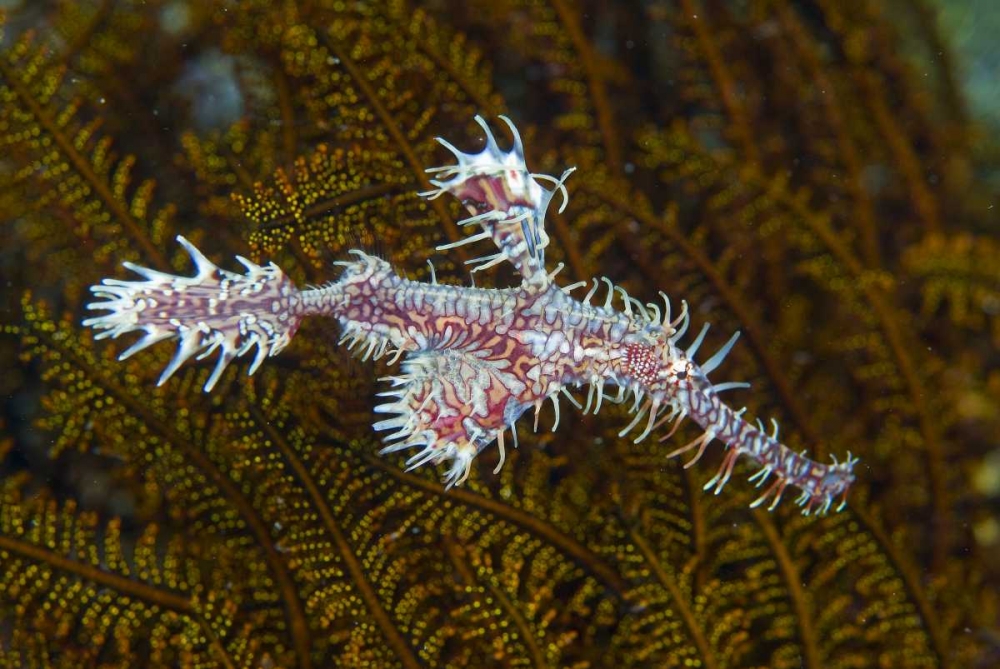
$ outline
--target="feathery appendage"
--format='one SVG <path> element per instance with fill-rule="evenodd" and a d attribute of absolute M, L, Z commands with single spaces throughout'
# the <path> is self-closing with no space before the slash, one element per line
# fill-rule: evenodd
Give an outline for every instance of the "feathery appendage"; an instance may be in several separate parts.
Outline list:
<path fill-rule="evenodd" d="M 475 118 L 486 131 L 486 147 L 479 154 L 465 153 L 440 140 L 455 156 L 458 164 L 430 169 L 436 189 L 422 195 L 431 199 L 450 192 L 473 214 L 463 224 L 478 224 L 483 230 L 458 244 L 491 239 L 499 252 L 480 260 L 473 272 L 504 261 L 512 263 L 524 279 L 517 289 L 477 289 L 411 281 L 396 274 L 387 262 L 356 250 L 338 280 L 323 287 L 298 291 L 274 264 L 262 267 L 239 257 L 248 271 L 244 276 L 220 269 L 182 238 L 178 238 L 197 264 L 196 276 L 180 277 L 126 263 L 147 280 L 130 282 L 108 279 L 91 290 L 104 300 L 87 306 L 110 313 L 83 321 L 106 338 L 141 330 L 144 336 L 121 355 L 122 359 L 162 339 L 180 338 L 178 350 L 160 379 L 160 384 L 196 353 L 201 360 L 219 349 L 220 356 L 204 390 L 211 390 L 230 361 L 258 347 L 249 372 L 287 345 L 304 315 L 334 316 L 341 324 L 344 342 L 367 358 L 391 354 L 391 364 L 405 355 L 402 374 L 388 378 L 393 388 L 379 395 L 392 398 L 374 410 L 391 416 L 374 424 L 376 431 L 390 430 L 383 453 L 419 448 L 407 461 L 409 468 L 451 462 L 444 479 L 448 487 L 465 482 L 476 454 L 497 440 L 502 467 L 506 430 L 510 429 L 517 444 L 515 423 L 526 410 L 535 409 L 535 425 L 546 399 L 552 402 L 559 425 L 560 399 L 570 387 L 590 385 L 584 412 L 598 412 L 604 400 L 623 402 L 631 392 L 633 420 L 620 436 L 643 424 L 637 443 L 665 423 L 674 423 L 663 439 L 671 437 L 685 418 L 692 418 L 705 432 L 667 457 L 695 452 L 686 468 L 698 461 L 711 441 L 721 440 L 727 449 L 720 470 L 704 487 L 718 494 L 728 481 L 741 454 L 762 467 L 750 480 L 760 486 L 773 476 L 773 482 L 751 506 L 775 507 L 789 484 L 801 490 L 798 502 L 804 513 L 826 513 L 839 498 L 841 510 L 854 477 L 855 457 L 822 465 L 778 442 L 776 423 L 770 435 L 759 422 L 754 426 L 720 400 L 718 393 L 747 385 L 709 382 L 708 375 L 720 365 L 737 340 L 736 334 L 700 367 L 694 360 L 708 325 L 685 350 L 678 346 L 691 320 L 685 302 L 678 317 L 672 317 L 670 300 L 662 293 L 663 305 L 641 303 L 607 279 L 596 280 L 582 301 L 569 296 L 580 284 L 559 288 L 544 268 L 545 211 L 556 192 L 568 197 L 563 183 L 570 169 L 560 179 L 528 172 L 518 132 L 506 117 L 515 141 L 511 152 L 501 151 L 483 119 Z M 602 305 L 590 304 L 603 282 L 608 290 Z M 615 398 L 604 395 L 607 384 L 619 387 Z M 538 178 L 555 183 L 553 190 L 541 188 Z M 615 296 L 622 298 L 622 312 L 614 309 Z"/>
<path fill-rule="evenodd" d="M 545 286 L 548 281 L 544 260 L 544 250 L 550 241 L 544 227 L 544 218 L 550 202 L 556 193 L 562 193 L 561 212 L 565 207 L 569 197 L 563 182 L 576 168 L 567 169 L 559 179 L 547 175 L 530 173 L 525 163 L 522 140 L 516 128 L 508 117 L 500 115 L 501 119 L 509 126 L 513 139 L 513 147 L 508 153 L 500 149 L 489 127 L 481 116 L 474 117 L 485 133 L 486 146 L 480 153 L 464 153 L 442 138 L 436 139 L 456 157 L 457 164 L 427 169 L 437 178 L 430 180 L 435 189 L 419 195 L 432 199 L 449 192 L 464 205 L 471 216 L 458 222 L 463 226 L 478 224 L 484 232 L 451 244 L 440 246 L 436 250 L 445 250 L 484 239 L 491 239 L 498 248 L 498 253 L 469 261 L 474 273 L 506 261 L 512 263 L 525 282 Z M 542 187 L 536 179 L 547 180 L 555 186 L 551 191 Z"/>
<path fill-rule="evenodd" d="M 177 337 L 180 341 L 176 353 L 159 378 L 158 385 L 165 383 L 185 361 L 194 356 L 201 360 L 219 351 L 217 363 L 204 388 L 206 392 L 213 388 L 230 362 L 256 348 L 256 353 L 248 373 L 253 374 L 267 356 L 278 354 L 289 342 L 302 319 L 299 291 L 275 264 L 260 266 L 240 256 L 236 259 L 247 268 L 246 274 L 237 274 L 219 268 L 181 235 L 176 239 L 190 255 L 196 266 L 196 274 L 191 277 L 177 276 L 126 262 L 125 267 L 141 275 L 146 280 L 128 281 L 108 278 L 91 287 L 91 293 L 104 300 L 86 305 L 87 310 L 104 310 L 110 313 L 85 319 L 82 324 L 100 331 L 95 338 L 115 338 L 132 331 L 143 331 L 144 335 L 118 357 L 123 360 L 160 341 Z"/>

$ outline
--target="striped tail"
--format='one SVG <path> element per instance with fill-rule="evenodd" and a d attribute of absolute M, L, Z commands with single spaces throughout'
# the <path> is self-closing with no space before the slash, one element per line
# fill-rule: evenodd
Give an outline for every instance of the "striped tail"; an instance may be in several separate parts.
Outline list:
<path fill-rule="evenodd" d="M 144 334 L 118 357 L 122 360 L 160 341 L 176 338 L 180 340 L 175 354 L 159 378 L 158 385 L 165 383 L 183 363 L 195 356 L 201 360 L 218 351 L 218 360 L 204 387 L 205 392 L 211 391 L 231 361 L 256 349 L 247 374 L 253 374 L 266 357 L 275 355 L 289 343 L 304 315 L 301 293 L 275 264 L 261 266 L 242 257 L 236 258 L 247 270 L 243 275 L 219 268 L 182 236 L 176 238 L 191 257 L 198 271 L 191 277 L 169 274 L 127 262 L 123 266 L 142 276 L 143 280 L 106 279 L 89 289 L 100 300 L 86 305 L 86 309 L 109 312 L 83 320 L 83 324 L 99 331 L 95 339 L 113 338 L 139 330 Z"/>

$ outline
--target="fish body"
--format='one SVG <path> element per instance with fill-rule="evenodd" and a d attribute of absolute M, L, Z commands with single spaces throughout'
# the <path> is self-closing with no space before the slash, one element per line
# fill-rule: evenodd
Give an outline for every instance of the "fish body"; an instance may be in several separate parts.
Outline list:
<path fill-rule="evenodd" d="M 183 237 L 177 237 L 196 265 L 195 276 L 177 276 L 126 262 L 143 280 L 106 279 L 90 289 L 99 299 L 87 308 L 107 312 L 83 321 L 105 339 L 140 330 L 143 336 L 119 357 L 125 358 L 161 340 L 179 339 L 177 351 L 160 378 L 161 385 L 189 359 L 219 356 L 204 389 L 210 392 L 232 360 L 253 352 L 249 374 L 288 345 L 304 317 L 336 318 L 342 330 L 341 341 L 366 359 L 388 356 L 390 363 L 402 362 L 399 374 L 385 378 L 389 385 L 374 412 L 387 415 L 372 426 L 385 434 L 383 454 L 409 450 L 408 468 L 443 463 L 447 487 L 465 482 L 475 456 L 496 442 L 502 467 L 507 431 L 517 444 L 517 422 L 530 409 L 537 429 L 539 411 L 550 402 L 558 429 L 561 397 L 594 414 L 607 402 L 630 402 L 633 419 L 619 436 L 635 431 L 637 443 L 665 424 L 671 425 L 661 441 L 673 435 L 683 420 L 690 419 L 702 428 L 701 436 L 666 456 L 694 453 L 685 467 L 697 462 L 711 442 L 722 441 L 726 450 L 719 472 L 704 486 L 718 494 L 729 480 L 739 456 L 746 456 L 761 467 L 751 479 L 759 486 L 772 482 L 750 506 L 776 507 L 788 485 L 799 488 L 798 502 L 806 514 L 844 508 L 857 458 L 821 464 L 779 442 L 776 422 L 769 432 L 760 422 L 750 423 L 720 399 L 720 393 L 748 384 L 711 382 L 709 378 L 737 341 L 738 333 L 700 365 L 695 361 L 708 326 L 683 348 L 691 317 L 685 302 L 675 316 L 670 299 L 661 292 L 662 303 L 641 303 L 606 278 L 560 287 L 545 266 L 545 215 L 553 198 L 561 194 L 563 208 L 569 195 L 564 184 L 572 169 L 557 178 L 528 171 L 518 130 L 504 116 L 514 139 L 510 151 L 501 150 L 485 121 L 476 117 L 486 133 L 486 146 L 480 153 L 465 153 L 439 139 L 455 155 L 455 164 L 431 169 L 433 189 L 420 195 L 432 199 L 448 193 L 459 200 L 470 215 L 459 223 L 480 231 L 439 249 L 490 240 L 496 252 L 471 261 L 473 273 L 507 261 L 521 276 L 520 286 L 498 289 L 457 286 L 407 279 L 378 257 L 353 249 L 338 279 L 320 287 L 301 290 L 273 263 L 263 266 L 238 256 L 246 272 L 238 273 L 219 268 Z M 574 399 L 569 390 L 587 387 L 586 405 Z M 585 296 L 576 299 L 573 292 L 587 288 Z"/>

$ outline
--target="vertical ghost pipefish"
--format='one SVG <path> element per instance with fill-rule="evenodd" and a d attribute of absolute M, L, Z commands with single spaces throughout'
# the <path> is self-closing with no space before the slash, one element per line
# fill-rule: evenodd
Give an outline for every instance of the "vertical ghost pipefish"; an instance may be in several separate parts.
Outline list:
<path fill-rule="evenodd" d="M 510 120 L 502 116 L 513 136 L 513 148 L 502 151 L 482 117 L 475 117 L 486 133 L 486 147 L 478 153 L 464 153 L 442 139 L 438 141 L 455 156 L 455 164 L 431 169 L 433 189 L 420 195 L 431 200 L 446 193 L 457 198 L 470 215 L 459 223 L 477 232 L 438 250 L 491 240 L 497 252 L 470 261 L 472 274 L 504 262 L 510 262 L 522 278 L 518 287 L 494 289 L 445 285 L 412 281 L 397 275 L 385 260 L 353 249 L 339 279 L 322 287 L 299 290 L 274 263 L 263 266 L 237 256 L 246 271 L 240 274 L 219 268 L 181 236 L 177 238 L 195 263 L 195 276 L 178 276 L 125 262 L 142 280 L 107 279 L 90 289 L 99 299 L 87 308 L 106 313 L 84 320 L 102 339 L 140 330 L 142 336 L 120 355 L 121 360 L 161 340 L 178 338 L 178 349 L 158 380 L 161 385 L 187 360 L 219 355 L 204 389 L 210 392 L 232 360 L 253 351 L 249 374 L 288 345 L 303 318 L 314 315 L 336 317 L 342 329 L 342 342 L 361 351 L 364 359 L 390 356 L 390 364 L 402 360 L 401 373 L 385 378 L 389 386 L 375 412 L 388 415 L 372 427 L 386 432 L 384 453 L 416 449 L 406 462 L 409 468 L 447 463 L 446 487 L 463 484 L 478 453 L 496 441 L 502 468 L 507 430 L 517 445 L 516 420 L 533 407 L 536 421 L 545 401 L 551 401 L 558 428 L 561 395 L 580 407 L 566 389 L 588 385 L 584 412 L 597 413 L 605 401 L 631 401 L 632 420 L 619 435 L 638 429 L 634 442 L 642 440 L 666 423 L 671 425 L 660 441 L 671 437 L 686 417 L 701 426 L 701 435 L 666 456 L 692 455 L 685 468 L 697 462 L 715 439 L 726 446 L 721 468 L 704 486 L 718 494 L 727 483 L 742 454 L 761 467 L 750 479 L 759 487 L 771 483 L 751 505 L 775 508 L 789 484 L 800 491 L 798 503 L 806 514 L 844 507 L 857 458 L 821 464 L 779 442 L 777 422 L 769 432 L 759 421 L 751 424 L 719 398 L 723 391 L 749 386 L 743 383 L 714 383 L 708 378 L 735 345 L 738 333 L 700 365 L 694 360 L 708 328 L 706 324 L 686 349 L 680 346 L 691 319 L 685 301 L 676 315 L 665 293 L 660 303 L 641 303 L 606 278 L 559 287 L 545 265 L 545 214 L 553 198 L 559 195 L 561 211 L 569 199 L 564 183 L 572 168 L 557 178 L 528 171 L 519 134 Z M 572 290 L 590 286 L 582 301 L 571 297 Z M 607 386 L 617 386 L 617 394 L 606 394 Z"/>

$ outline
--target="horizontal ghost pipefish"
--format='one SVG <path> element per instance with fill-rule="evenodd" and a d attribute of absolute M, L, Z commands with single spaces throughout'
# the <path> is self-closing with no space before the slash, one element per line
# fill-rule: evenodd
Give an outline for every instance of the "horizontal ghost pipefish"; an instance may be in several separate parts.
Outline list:
<path fill-rule="evenodd" d="M 446 193 L 457 198 L 470 215 L 459 223 L 480 231 L 440 250 L 490 239 L 497 252 L 469 261 L 474 273 L 508 261 L 522 277 L 520 286 L 502 289 L 450 286 L 432 282 L 411 281 L 395 273 L 385 260 L 353 249 L 339 279 L 322 287 L 299 290 L 274 263 L 263 266 L 237 256 L 246 271 L 240 274 L 219 268 L 181 236 L 177 238 L 196 264 L 194 276 L 177 276 L 125 262 L 142 280 L 107 279 L 90 289 L 98 298 L 87 309 L 107 312 L 83 321 L 104 339 L 139 330 L 143 335 L 119 356 L 122 360 L 161 340 L 178 338 L 178 349 L 158 381 L 163 385 L 188 359 L 219 355 L 204 388 L 210 392 L 232 360 L 253 351 L 249 374 L 288 345 L 303 318 L 313 315 L 332 316 L 340 322 L 343 342 L 367 358 L 402 360 L 401 373 L 383 379 L 390 384 L 375 412 L 389 415 L 372 426 L 378 431 L 389 431 L 382 454 L 417 448 L 407 461 L 409 470 L 427 464 L 450 463 L 444 478 L 447 488 L 464 483 L 476 455 L 495 440 L 499 450 L 498 472 L 503 465 L 506 430 L 517 445 L 516 421 L 529 408 L 535 411 L 535 428 L 544 401 L 551 400 L 558 428 L 561 395 L 580 406 L 566 389 L 588 385 L 584 412 L 597 413 L 604 402 L 632 400 L 633 419 L 619 436 L 639 427 L 636 444 L 666 422 L 672 425 L 661 441 L 673 435 L 686 417 L 702 427 L 702 435 L 666 456 L 692 455 L 685 468 L 697 463 L 711 441 L 720 440 L 726 449 L 720 470 L 704 487 L 720 493 L 742 454 L 762 467 L 750 480 L 760 487 L 771 478 L 771 483 L 751 505 L 775 508 L 789 484 L 799 489 L 798 503 L 806 514 L 844 508 L 857 458 L 821 464 L 779 442 L 776 422 L 769 433 L 760 422 L 750 423 L 719 399 L 722 391 L 749 386 L 743 383 L 713 383 L 707 378 L 723 361 L 737 340 L 738 333 L 700 366 L 694 359 L 707 331 L 707 324 L 685 349 L 679 345 L 691 321 L 686 302 L 675 316 L 665 293 L 660 303 L 641 303 L 606 278 L 559 287 L 545 265 L 545 215 L 552 199 L 559 194 L 563 211 L 569 198 L 564 183 L 572 169 L 556 177 L 528 172 L 518 131 L 505 116 L 514 141 L 510 151 L 500 149 L 485 120 L 475 117 L 486 133 L 486 147 L 478 153 L 464 153 L 439 137 L 439 142 L 454 154 L 456 164 L 428 169 L 434 189 L 420 195 L 431 200 Z M 572 298 L 571 291 L 590 285 L 583 300 Z M 606 291 L 603 301 L 593 302 L 602 286 Z M 617 394 L 606 394 L 607 385 L 618 386 Z M 613 308 L 618 297 L 623 310 Z"/>

